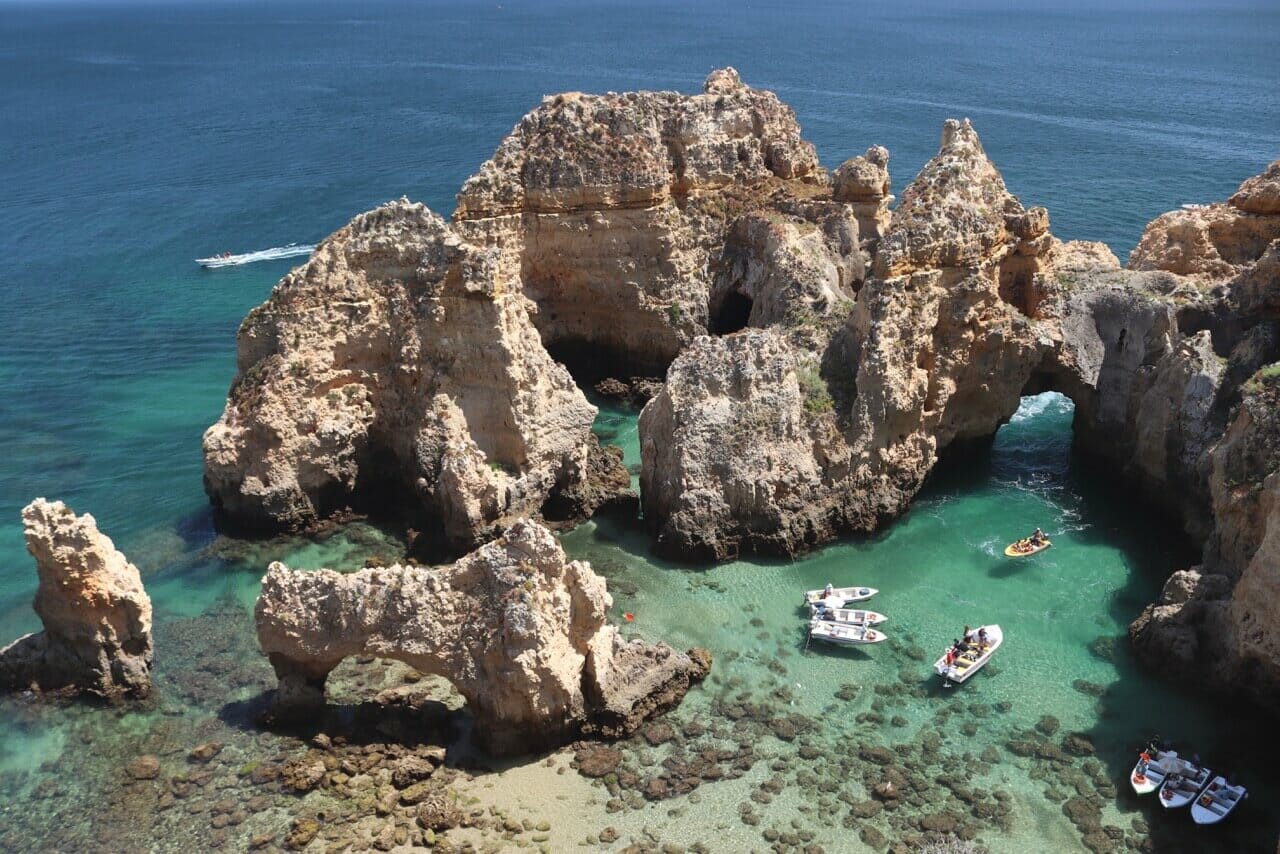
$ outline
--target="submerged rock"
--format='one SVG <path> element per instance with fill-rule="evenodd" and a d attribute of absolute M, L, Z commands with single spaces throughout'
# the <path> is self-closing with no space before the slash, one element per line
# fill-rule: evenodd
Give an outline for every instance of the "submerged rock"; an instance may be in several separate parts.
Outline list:
<path fill-rule="evenodd" d="M 22 510 L 26 547 L 36 561 L 39 583 L 33 607 L 45 626 L 43 632 L 25 636 L 0 650 L 0 688 L 10 690 L 35 687 L 41 690 L 70 689 L 112 698 L 122 696 L 144 697 L 150 692 L 153 651 L 151 632 L 152 609 L 137 568 L 98 529 L 92 515 L 77 516 L 65 504 L 38 498 Z"/>
<path fill-rule="evenodd" d="M 612 601 L 602 580 L 585 562 L 567 560 L 552 533 L 534 522 L 520 521 L 502 537 L 446 567 L 432 570 L 408 565 L 366 570 L 344 575 L 331 571 L 297 572 L 275 562 L 269 570 L 255 611 L 259 641 L 280 679 L 274 709 L 281 717 L 307 714 L 324 701 L 325 678 L 345 657 L 371 655 L 402 660 L 419 671 L 446 677 L 463 696 L 474 719 L 474 737 L 492 754 L 521 754 L 564 743 L 583 733 L 617 737 L 634 733 L 645 720 L 678 704 L 691 684 L 705 677 L 711 662 L 706 651 L 677 652 L 665 645 L 623 640 L 605 618 Z"/>

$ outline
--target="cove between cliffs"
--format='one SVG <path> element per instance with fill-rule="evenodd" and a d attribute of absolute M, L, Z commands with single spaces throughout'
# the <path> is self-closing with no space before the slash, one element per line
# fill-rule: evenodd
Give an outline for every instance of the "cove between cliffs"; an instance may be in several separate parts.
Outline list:
<path fill-rule="evenodd" d="M 445 730 L 475 777 L 458 785 L 466 798 L 540 826 L 554 849 L 568 848 L 613 826 L 620 847 L 630 840 L 708 844 L 712 850 L 746 850 L 774 837 L 816 842 L 829 850 L 883 850 L 878 837 L 899 838 L 924 825 L 977 836 L 993 851 L 1082 851 L 1151 840 L 1158 850 L 1250 851 L 1275 838 L 1274 817 L 1253 806 L 1278 796 L 1268 772 L 1274 761 L 1262 722 L 1235 719 L 1230 730 L 1216 728 L 1213 704 L 1166 686 L 1130 661 L 1122 636 L 1131 614 L 1153 598 L 1168 569 L 1195 558 L 1187 544 L 1071 456 L 1070 402 L 1051 394 L 1028 398 L 988 448 L 962 447 L 944 461 L 908 514 L 877 537 L 841 541 L 794 562 L 746 561 L 693 570 L 654 560 L 640 520 L 601 518 L 562 535 L 565 550 L 606 577 L 615 601 L 612 617 L 625 631 L 710 648 L 717 659 L 711 678 L 657 726 L 620 745 L 613 775 L 591 781 L 568 768 L 573 750 L 498 765 L 465 749 L 467 715 L 444 712 Z M 157 707 L 106 715 L 92 708 L 28 705 L 16 696 L 0 709 L 14 729 L 0 750 L 0 791 L 9 807 L 9 838 L 178 850 L 191 838 L 214 843 L 220 802 L 239 810 L 260 794 L 252 773 L 259 763 L 304 753 L 305 743 L 251 725 L 274 679 L 254 647 L 251 612 L 262 564 L 277 557 L 294 566 L 351 569 L 398 544 L 362 523 L 315 540 L 249 544 L 225 542 L 202 559 L 148 580 L 157 612 Z M 1136 742 L 1158 731 L 1251 785 L 1251 806 L 1218 830 L 1192 834 L 1190 823 L 1130 794 L 1123 782 Z M 796 591 L 830 581 L 864 582 L 882 589 L 873 606 L 889 615 L 890 643 L 866 652 L 805 649 Z M 932 654 L 966 623 L 997 619 L 1006 630 L 1006 647 L 985 674 L 960 690 L 944 693 L 927 674 Z M 195 775 L 184 755 L 194 744 L 224 742 L 208 787 L 161 811 L 146 784 L 123 779 L 119 769 L 142 752 L 160 755 L 164 774 Z M 342 801 L 318 790 L 304 796 L 276 795 L 222 840 L 284 829 L 293 815 L 342 815 Z M 352 715 L 360 698 L 400 680 L 400 670 L 373 665 L 334 675 L 336 701 Z M 604 404 L 595 426 L 599 437 L 622 447 L 627 465 L 639 461 L 634 411 Z M 1007 539 L 1038 524 L 1054 535 L 1055 547 L 1035 560 L 1009 561 L 999 554 Z M 871 790 L 899 767 L 921 787 L 888 809 Z M 693 768 L 707 751 L 719 759 Z"/>

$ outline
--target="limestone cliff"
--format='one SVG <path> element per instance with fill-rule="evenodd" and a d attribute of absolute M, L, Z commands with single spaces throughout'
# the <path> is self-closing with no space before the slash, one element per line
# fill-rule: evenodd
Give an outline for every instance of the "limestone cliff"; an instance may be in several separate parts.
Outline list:
<path fill-rule="evenodd" d="M 724 323 L 719 313 L 724 305 L 713 285 L 727 233 L 744 213 L 772 210 L 816 193 L 831 197 L 813 146 L 803 140 L 794 113 L 772 93 L 747 87 L 732 68 L 712 72 L 699 95 L 666 92 L 552 95 L 519 122 L 494 155 L 461 189 L 454 218 L 458 230 L 472 242 L 492 247 L 522 279 L 525 293 L 537 307 L 533 319 L 550 350 L 582 375 L 660 376 L 673 358 L 697 335 Z"/>
<path fill-rule="evenodd" d="M 1159 269 L 1185 275 L 1193 275 L 1220 280 L 1236 275 L 1259 258 L 1273 241 L 1280 239 L 1280 160 L 1272 163 L 1265 172 L 1244 182 L 1227 203 L 1188 206 L 1183 209 L 1166 213 L 1149 224 L 1129 260 L 1129 268 L 1141 270 Z"/>
<path fill-rule="evenodd" d="M 401 660 L 423 672 L 446 677 L 467 701 L 478 741 L 493 754 L 521 754 L 562 744 L 584 733 L 611 736 L 629 735 L 647 718 L 677 704 L 690 686 L 705 677 L 711 662 L 705 650 L 678 653 L 665 645 L 623 640 L 606 618 L 612 603 L 604 581 L 584 562 L 567 560 L 553 534 L 536 523 L 520 521 L 501 537 L 446 567 L 395 566 L 343 575 L 332 571 L 299 572 L 277 563 L 271 565 L 255 610 L 259 640 L 280 678 L 275 710 L 282 715 L 304 714 L 323 701 L 327 673 L 348 656 L 370 655 Z"/>
<path fill-rule="evenodd" d="M 956 438 L 988 435 L 1013 413 L 1027 381 L 1056 343 L 1052 335 L 1035 323 L 1054 246 L 1044 209 L 1026 210 L 1007 190 L 968 122 L 947 121 L 940 151 L 907 189 L 886 230 L 875 243 L 874 275 L 857 291 L 855 303 L 827 301 L 806 307 L 804 316 L 771 317 L 769 329 L 718 339 L 699 339 L 672 364 L 665 389 L 646 407 L 641 419 L 643 502 L 660 549 L 669 554 L 723 558 L 745 550 L 790 554 L 852 529 L 869 530 L 902 510 L 918 490 L 942 447 Z M 874 169 L 887 159 L 873 149 L 863 162 L 844 165 L 836 176 L 838 196 L 887 191 Z"/>
<path fill-rule="evenodd" d="M 41 690 L 70 689 L 107 697 L 148 695 L 152 660 L 151 605 L 138 571 L 97 528 L 92 515 L 77 516 L 65 504 L 38 498 L 22 510 L 26 546 L 36 561 L 39 583 L 33 607 L 45 626 L 43 631 L 19 639 L 0 650 L 0 688 L 8 690 L 35 688 Z"/>
<path fill-rule="evenodd" d="M 532 324 L 519 282 L 499 263 L 496 252 L 468 244 L 425 206 L 401 200 L 360 215 L 317 247 L 310 261 L 281 280 L 267 302 L 250 312 L 239 332 L 238 371 L 222 416 L 204 436 L 205 486 L 216 507 L 233 522 L 252 528 L 300 528 L 350 504 L 392 504 L 430 534 L 440 531 L 448 548 L 465 551 L 514 518 L 538 515 L 550 500 L 562 516 L 586 515 L 611 493 L 589 488 L 588 481 L 622 469 L 616 457 L 603 455 L 590 430 L 595 413 L 564 369 L 548 356 Z"/>

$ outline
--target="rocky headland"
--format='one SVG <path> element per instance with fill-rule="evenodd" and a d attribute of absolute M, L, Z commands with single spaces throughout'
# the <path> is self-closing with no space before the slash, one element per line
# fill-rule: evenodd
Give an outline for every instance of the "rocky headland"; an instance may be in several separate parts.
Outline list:
<path fill-rule="evenodd" d="M 552 533 L 535 522 L 519 521 L 501 537 L 448 566 L 430 569 L 414 566 L 370 568 L 346 575 L 331 571 L 300 572 L 274 562 L 265 577 L 255 613 L 259 640 L 280 679 L 274 709 L 278 717 L 312 716 L 324 703 L 326 676 L 347 657 L 372 656 L 403 661 L 420 672 L 446 678 L 464 698 L 474 718 L 474 737 L 492 755 L 529 753 L 566 743 L 583 734 L 618 738 L 631 734 L 650 717 L 671 708 L 710 671 L 710 654 L 703 649 L 680 653 L 665 645 L 623 640 L 606 618 L 612 600 L 602 579 L 585 562 L 568 560 Z"/>
<path fill-rule="evenodd" d="M 137 569 L 98 528 L 92 515 L 77 516 L 64 503 L 37 498 L 22 511 L 26 547 L 36 561 L 39 583 L 33 606 L 44 625 L 44 631 L 25 636 L 0 649 L 0 689 L 92 694 L 107 699 L 145 696 L 150 692 L 153 649 L 151 633 L 152 609 Z"/>

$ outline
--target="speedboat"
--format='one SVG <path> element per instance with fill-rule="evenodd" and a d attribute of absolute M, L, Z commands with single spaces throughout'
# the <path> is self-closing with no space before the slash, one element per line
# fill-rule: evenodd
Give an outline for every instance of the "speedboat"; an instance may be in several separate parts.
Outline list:
<path fill-rule="evenodd" d="M 1160 788 L 1171 769 L 1177 767 L 1178 755 L 1176 751 L 1161 751 L 1152 747 L 1142 752 L 1130 775 L 1131 786 L 1137 795 L 1148 794 Z"/>
<path fill-rule="evenodd" d="M 1215 824 L 1221 821 L 1242 801 L 1249 795 L 1245 787 L 1231 784 L 1222 776 L 1217 776 L 1203 791 L 1197 800 L 1191 805 L 1191 815 L 1194 822 L 1201 825 Z"/>
<path fill-rule="evenodd" d="M 868 600 L 878 593 L 878 589 L 866 587 L 843 587 L 839 588 L 811 590 L 806 591 L 804 602 L 815 612 L 819 605 L 828 610 L 834 610 L 844 608 L 849 604 Z"/>
<path fill-rule="evenodd" d="M 886 616 L 877 612 L 867 610 L 839 608 L 833 609 L 820 608 L 815 610 L 813 616 L 814 620 L 842 623 L 869 625 L 878 625 L 888 620 Z"/>
<path fill-rule="evenodd" d="M 197 264 L 204 268 L 208 269 L 239 265 L 241 262 L 239 257 L 227 252 L 220 255 L 212 256 L 205 258 L 199 258 L 195 259 Z"/>
<path fill-rule="evenodd" d="M 1201 768 L 1184 759 L 1175 760 L 1177 767 L 1170 769 L 1160 789 L 1160 801 L 1163 807 L 1173 809 L 1185 806 L 1193 801 L 1212 779 L 1212 772 L 1206 768 Z"/>
<path fill-rule="evenodd" d="M 953 683 L 963 684 L 988 662 L 994 653 L 1003 643 L 1003 634 L 999 625 L 986 625 L 974 630 L 975 636 L 979 630 L 985 629 L 987 640 L 986 646 L 974 645 L 948 665 L 946 652 L 935 662 L 934 672 L 945 679 L 945 687 L 949 687 Z"/>
<path fill-rule="evenodd" d="M 810 624 L 809 635 L 811 639 L 817 639 L 844 646 L 853 646 L 873 644 L 882 642 L 887 639 L 884 633 L 864 624 L 834 622 L 815 620 Z"/>

